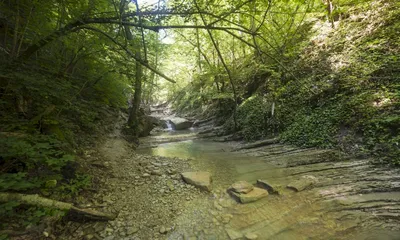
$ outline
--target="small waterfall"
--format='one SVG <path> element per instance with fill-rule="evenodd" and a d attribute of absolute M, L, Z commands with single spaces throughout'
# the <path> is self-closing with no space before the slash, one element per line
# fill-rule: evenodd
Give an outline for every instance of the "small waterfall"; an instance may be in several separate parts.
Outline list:
<path fill-rule="evenodd" d="M 169 120 L 166 121 L 167 129 L 169 131 L 174 131 L 174 128 L 172 122 Z"/>

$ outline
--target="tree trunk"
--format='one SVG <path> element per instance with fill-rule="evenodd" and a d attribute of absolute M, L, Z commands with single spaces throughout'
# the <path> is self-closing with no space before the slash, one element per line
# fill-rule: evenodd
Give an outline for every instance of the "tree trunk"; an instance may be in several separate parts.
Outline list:
<path fill-rule="evenodd" d="M 74 206 L 70 203 L 62 202 L 42 197 L 37 194 L 33 195 L 14 193 L 6 193 L 2 192 L 0 195 L 0 202 L 16 201 L 22 204 L 51 208 L 68 211 L 72 214 L 76 214 L 78 217 L 82 217 L 88 219 L 94 220 L 105 221 L 112 220 L 116 218 L 115 216 L 110 214 L 104 213 L 89 209 L 81 209 Z"/>
<path fill-rule="evenodd" d="M 234 106 L 233 121 L 234 119 L 234 129 L 235 131 L 238 129 L 237 126 L 237 100 L 238 100 L 235 86 L 233 81 L 233 77 L 230 70 L 226 64 L 222 55 L 214 38 L 212 34 L 210 29 L 206 29 L 213 45 L 221 62 L 227 73 L 231 87 L 233 92 L 235 105 Z M 200 16 L 202 20 L 204 25 L 207 26 L 207 23 L 203 15 L 200 13 Z M 195 4 L 196 6 L 198 11 L 200 12 L 200 10 L 199 6 L 198 6 L 196 1 L 195 0 Z"/>
<path fill-rule="evenodd" d="M 139 111 L 141 99 L 142 87 L 142 82 L 143 70 L 141 65 L 137 61 L 136 64 L 136 70 L 135 89 L 134 98 L 133 98 L 131 111 L 130 111 L 128 120 L 128 124 L 133 130 L 135 136 L 133 137 L 138 137 L 139 135 Z M 139 50 L 136 54 L 137 58 L 141 58 Z"/>
<path fill-rule="evenodd" d="M 333 5 L 331 0 L 327 0 L 327 4 L 328 18 L 331 23 L 332 28 L 335 28 L 334 20 L 333 16 L 332 12 L 333 14 Z"/>

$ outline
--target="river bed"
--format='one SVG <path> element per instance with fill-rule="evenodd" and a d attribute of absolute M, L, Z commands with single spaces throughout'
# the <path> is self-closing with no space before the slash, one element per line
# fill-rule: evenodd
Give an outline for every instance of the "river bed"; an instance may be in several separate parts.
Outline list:
<path fill-rule="evenodd" d="M 318 158 L 325 158 L 330 155 L 323 150 L 310 149 L 305 151 L 292 151 L 290 146 L 278 145 L 253 150 L 233 151 L 234 144 L 224 143 L 201 139 L 191 139 L 184 141 L 172 142 L 159 144 L 155 147 L 140 149 L 137 153 L 169 157 L 174 157 L 190 159 L 194 168 L 200 171 L 207 171 L 212 174 L 213 182 L 213 191 L 208 199 L 198 199 L 187 206 L 187 211 L 177 218 L 177 226 L 175 232 L 171 234 L 170 239 L 195 239 L 233 239 L 243 237 L 247 234 L 255 234 L 260 239 L 390 239 L 400 239 L 397 223 L 378 218 L 374 213 L 365 212 L 362 207 L 359 211 L 349 211 L 345 210 L 359 203 L 391 199 L 398 202 L 400 194 L 396 192 L 361 194 L 355 194 L 351 193 L 353 186 L 349 183 L 341 185 L 320 184 L 313 188 L 299 193 L 286 188 L 287 184 L 301 176 L 302 171 L 317 177 L 320 183 L 332 183 L 348 178 L 343 174 L 350 174 L 345 167 L 348 161 L 338 163 L 347 171 L 339 171 L 334 167 L 325 171 L 323 167 L 335 165 L 337 162 L 324 161 L 318 162 Z M 225 190 L 233 183 L 242 179 L 255 185 L 256 179 L 263 179 L 276 186 L 280 189 L 280 195 L 271 195 L 254 203 L 240 204 L 231 199 Z M 288 163 L 294 161 L 307 163 L 292 167 Z M 171 134 L 162 134 L 161 138 L 167 139 Z M 356 163 L 353 170 L 358 171 Z M 176 138 L 179 134 L 175 133 L 172 135 Z M 317 163 L 311 165 L 307 161 Z M 349 194 L 342 193 L 350 190 Z M 192 133 L 183 132 L 187 135 Z"/>

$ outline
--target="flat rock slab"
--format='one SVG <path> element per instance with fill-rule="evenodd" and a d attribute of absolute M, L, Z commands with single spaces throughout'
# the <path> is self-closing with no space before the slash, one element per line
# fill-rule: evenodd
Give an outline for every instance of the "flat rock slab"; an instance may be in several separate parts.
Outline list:
<path fill-rule="evenodd" d="M 184 181 L 189 184 L 193 185 L 203 190 L 210 191 L 211 191 L 211 174 L 208 172 L 185 172 L 181 174 Z"/>
<path fill-rule="evenodd" d="M 317 180 L 314 176 L 306 175 L 308 176 L 304 176 L 298 180 L 294 181 L 287 185 L 287 188 L 292 189 L 298 192 L 302 191 L 310 187 L 317 182 Z"/>
<path fill-rule="evenodd" d="M 225 230 L 228 235 L 230 240 L 238 240 L 243 238 L 243 234 L 239 232 L 229 228 L 226 228 Z"/>
<path fill-rule="evenodd" d="M 231 194 L 235 196 L 241 203 L 249 203 L 254 202 L 268 196 L 268 191 L 264 189 L 256 187 L 253 187 L 255 188 L 251 191 L 245 194 L 243 193 L 238 193 L 231 191 Z"/>
<path fill-rule="evenodd" d="M 256 184 L 258 187 L 268 190 L 269 193 L 272 194 L 279 194 L 279 192 L 276 186 L 271 185 L 267 180 L 258 179 Z"/>
<path fill-rule="evenodd" d="M 258 239 L 258 235 L 257 235 L 253 233 L 247 233 L 245 236 L 246 239 L 249 240 L 254 240 Z"/>
<path fill-rule="evenodd" d="M 249 183 L 245 181 L 239 181 L 231 185 L 231 187 L 227 190 L 232 191 L 238 193 L 248 193 L 254 189 L 254 186 Z"/>

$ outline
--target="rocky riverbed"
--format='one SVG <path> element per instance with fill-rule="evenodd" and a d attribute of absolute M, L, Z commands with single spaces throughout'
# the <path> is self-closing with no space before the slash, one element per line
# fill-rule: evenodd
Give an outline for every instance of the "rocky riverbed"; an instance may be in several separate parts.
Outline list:
<path fill-rule="evenodd" d="M 107 141 L 99 150 L 99 156 L 104 158 L 103 165 L 98 164 L 95 166 L 101 168 L 102 175 L 99 180 L 100 187 L 98 192 L 81 204 L 87 208 L 93 207 L 102 211 L 116 214 L 117 218 L 113 221 L 107 222 L 88 222 L 84 223 L 71 221 L 66 224 L 67 226 L 60 237 L 61 239 L 163 239 L 167 233 L 175 230 L 174 219 L 182 213 L 190 202 L 206 197 L 208 193 L 203 192 L 191 185 L 185 183 L 179 173 L 192 170 L 188 159 L 169 158 L 136 154 L 126 141 L 114 138 Z"/>
<path fill-rule="evenodd" d="M 300 149 L 292 146 L 282 145 L 273 141 L 267 145 L 257 145 L 250 148 L 236 142 L 220 143 L 207 140 L 195 140 L 192 132 L 190 140 L 162 144 L 157 147 L 134 151 L 132 146 L 117 134 L 109 138 L 97 148 L 87 152 L 96 176 L 97 186 L 90 198 L 83 198 L 79 206 L 116 214 L 117 219 L 107 222 L 83 222 L 70 221 L 56 227 L 57 239 L 190 239 L 310 239 L 366 239 L 371 236 L 375 239 L 399 239 L 399 210 L 400 202 L 398 170 L 374 166 L 369 159 L 352 159 L 334 151 L 311 149 Z M 202 190 L 184 181 L 180 173 L 205 171 L 211 174 L 213 181 L 210 186 Z M 233 186 L 237 193 L 250 195 L 262 191 L 261 197 L 253 198 L 249 201 L 228 193 Z M 250 190 L 246 193 L 241 193 L 233 184 L 238 181 Z M 148 146 L 156 147 L 160 143 L 156 135 Z M 164 135 L 162 143 L 168 141 L 168 137 Z M 174 134 L 172 139 L 180 138 L 179 134 Z"/>

